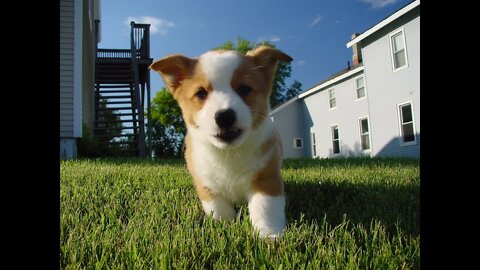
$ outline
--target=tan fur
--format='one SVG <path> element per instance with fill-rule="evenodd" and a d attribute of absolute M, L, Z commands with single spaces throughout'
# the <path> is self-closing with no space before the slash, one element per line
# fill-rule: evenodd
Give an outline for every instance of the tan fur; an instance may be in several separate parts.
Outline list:
<path fill-rule="evenodd" d="M 262 154 L 267 154 L 272 149 L 274 149 L 272 156 L 266 166 L 256 174 L 252 182 L 252 193 L 260 192 L 266 195 L 274 196 L 283 195 L 284 192 L 283 187 L 283 180 L 280 173 L 281 166 L 282 160 L 282 149 L 277 132 L 272 137 L 265 142 L 261 147 Z"/>
<path fill-rule="evenodd" d="M 278 61 L 289 62 L 293 59 L 281 51 L 265 46 L 261 46 L 241 57 L 243 62 L 233 75 L 231 82 L 232 89 L 236 89 L 242 85 L 247 85 L 254 90 L 242 100 L 251 108 L 253 120 L 251 128 L 255 129 L 261 125 L 265 119 L 269 117 L 269 99 L 276 67 Z M 184 120 L 189 124 L 196 127 L 195 114 L 203 108 L 204 101 L 195 98 L 195 94 L 201 86 L 208 92 L 212 92 L 212 86 L 205 78 L 201 69 L 198 64 L 198 60 L 180 55 L 173 55 L 161 59 L 153 63 L 150 68 L 159 72 L 168 88 L 180 105 Z M 275 131 L 261 146 L 259 150 L 262 156 L 271 155 L 266 165 L 254 174 L 250 189 L 251 193 L 259 192 L 272 196 L 283 195 L 283 181 L 280 174 L 280 170 L 282 159 L 282 150 L 278 135 Z M 185 156 L 188 169 L 193 179 L 199 199 L 203 201 L 210 201 L 216 196 L 211 190 L 202 185 L 202 181 L 194 171 L 194 161 L 192 157 L 192 145 L 196 141 L 187 133 L 185 140 L 186 149 Z"/>

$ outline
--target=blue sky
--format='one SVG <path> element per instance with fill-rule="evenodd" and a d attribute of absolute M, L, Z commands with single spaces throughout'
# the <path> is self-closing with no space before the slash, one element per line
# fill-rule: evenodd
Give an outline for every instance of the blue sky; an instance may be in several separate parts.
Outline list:
<path fill-rule="evenodd" d="M 180 53 L 190 57 L 196 57 L 207 51 L 228 41 L 235 42 L 239 36 L 254 42 L 269 40 L 279 49 L 293 57 L 292 68 L 292 75 L 287 81 L 287 87 L 295 80 L 302 82 L 302 90 L 307 90 L 332 74 L 347 67 L 347 61 L 351 61 L 352 52 L 350 48 L 346 48 L 346 44 L 350 39 L 352 33 L 362 33 L 412 0 L 301 0 L 297 1 L 269 0 L 246 0 L 240 1 L 216 0 L 101 0 L 101 41 L 98 48 L 129 48 L 129 21 L 134 20 L 139 23 L 151 23 L 151 57 L 155 60 L 170 54 Z M 165 85 L 158 74 L 151 72 L 151 85 L 152 97 Z"/>

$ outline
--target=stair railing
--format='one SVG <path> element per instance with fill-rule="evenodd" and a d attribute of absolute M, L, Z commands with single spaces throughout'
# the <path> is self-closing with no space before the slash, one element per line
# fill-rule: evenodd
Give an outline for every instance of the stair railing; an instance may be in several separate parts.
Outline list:
<path fill-rule="evenodd" d="M 139 44 L 141 40 L 141 35 L 143 38 L 143 31 L 137 31 L 137 25 L 132 20 L 131 25 L 131 62 L 134 75 L 134 90 L 136 105 L 138 116 L 138 133 L 137 140 L 138 150 L 138 154 L 141 158 L 145 156 L 145 139 L 144 118 L 143 103 L 140 92 L 139 83 L 139 78 L 138 63 L 137 59 L 139 51 L 141 44 Z M 139 47 L 137 50 L 137 46 Z"/>

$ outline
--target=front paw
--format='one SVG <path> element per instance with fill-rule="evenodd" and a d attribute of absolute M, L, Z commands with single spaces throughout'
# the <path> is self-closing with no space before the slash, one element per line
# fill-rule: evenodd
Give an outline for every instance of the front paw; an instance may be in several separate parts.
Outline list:
<path fill-rule="evenodd" d="M 202 201 L 202 205 L 205 213 L 208 215 L 212 216 L 215 220 L 231 220 L 235 218 L 236 216 L 236 212 L 232 204 L 222 198 L 215 198 L 214 200 L 208 201 Z"/>
<path fill-rule="evenodd" d="M 273 241 L 281 238 L 285 227 L 283 226 L 279 227 L 257 227 L 256 230 L 258 231 L 259 235 L 260 238 L 265 239 L 273 240 Z"/>
<path fill-rule="evenodd" d="M 256 193 L 250 199 L 249 204 L 250 218 L 255 229 L 259 232 L 259 237 L 264 238 L 277 239 L 281 236 L 286 225 L 285 206 L 285 196 L 270 196 L 259 193 Z"/>

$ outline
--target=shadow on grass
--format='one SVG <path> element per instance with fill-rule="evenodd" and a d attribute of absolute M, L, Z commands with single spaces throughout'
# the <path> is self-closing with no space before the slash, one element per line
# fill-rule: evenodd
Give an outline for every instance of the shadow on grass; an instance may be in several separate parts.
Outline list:
<path fill-rule="evenodd" d="M 413 186 L 409 186 L 394 188 L 389 188 L 379 185 L 372 185 L 345 183 L 290 183 L 286 183 L 285 189 L 287 196 L 287 205 L 286 209 L 287 219 L 291 222 L 298 220 L 303 214 L 303 220 L 320 224 L 325 217 L 329 224 L 335 226 L 343 222 L 344 215 L 352 224 L 362 224 L 365 228 L 369 228 L 372 220 L 379 220 L 382 224 L 386 226 L 387 231 L 392 232 L 396 231 L 397 226 L 404 232 L 413 236 L 418 236 L 420 233 L 420 191 L 418 187 Z"/>
<path fill-rule="evenodd" d="M 152 159 L 148 158 L 130 157 L 105 157 L 101 158 L 81 158 L 77 160 L 81 161 L 83 160 L 98 161 L 102 163 L 117 165 L 126 164 L 151 165 L 149 164 L 168 165 L 177 165 L 181 166 L 185 165 L 185 160 L 182 158 L 156 158 Z"/>
<path fill-rule="evenodd" d="M 286 182 L 285 187 L 287 198 L 286 212 L 288 221 L 291 223 L 303 216 L 303 220 L 320 224 L 325 217 L 329 224 L 335 226 L 342 223 L 344 216 L 353 224 L 361 224 L 368 229 L 373 220 L 379 220 L 391 232 L 395 231 L 397 226 L 403 231 L 413 236 L 418 236 L 420 232 L 420 187 L 413 185 L 408 185 L 393 187 L 389 187 L 379 184 L 361 184 L 345 181 L 337 182 Z M 300 159 L 286 159 L 283 164 L 283 169 L 299 169 L 338 168 L 363 166 L 368 167 L 383 167 L 418 166 L 419 160 L 408 158 L 357 158 L 315 159 L 304 158 Z M 127 164 L 185 166 L 185 162 L 183 158 L 173 159 L 153 159 L 130 158 L 103 158 L 98 161 L 108 164 Z"/>
<path fill-rule="evenodd" d="M 322 167 L 326 168 L 337 167 L 359 166 L 376 167 L 387 167 L 410 166 L 419 166 L 419 160 L 413 158 L 405 157 L 377 157 L 373 158 L 367 157 L 356 157 L 344 158 L 341 157 L 337 158 L 333 158 L 317 159 L 307 158 L 285 159 L 283 163 L 282 169 L 312 169 Z"/>

